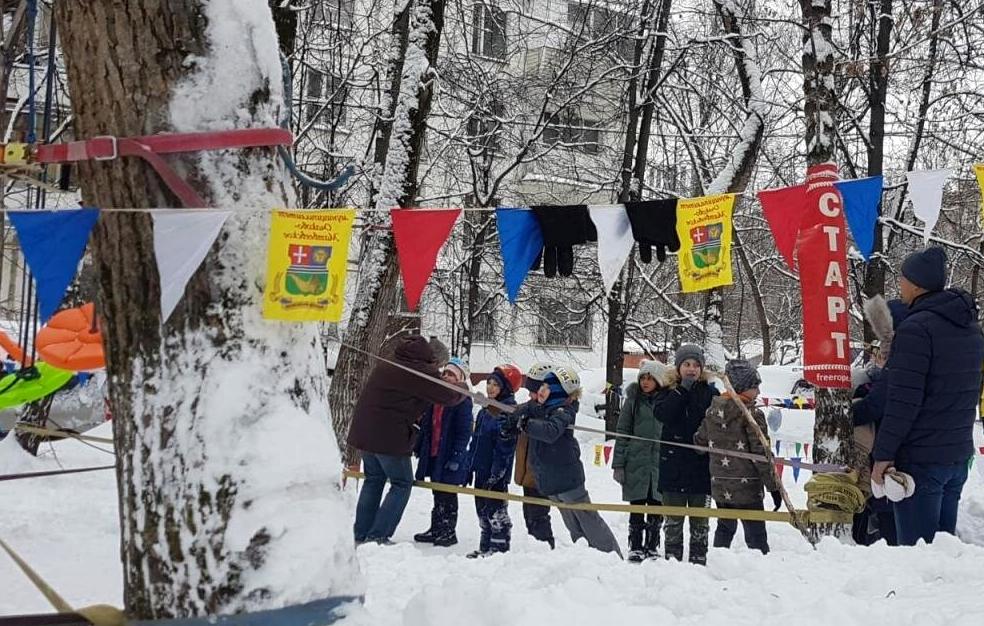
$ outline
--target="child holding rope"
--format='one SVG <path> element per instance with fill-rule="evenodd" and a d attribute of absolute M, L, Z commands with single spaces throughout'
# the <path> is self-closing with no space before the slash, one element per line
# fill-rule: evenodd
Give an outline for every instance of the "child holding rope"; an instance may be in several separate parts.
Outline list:
<path fill-rule="evenodd" d="M 479 489 L 501 492 L 507 492 L 516 446 L 516 433 L 509 430 L 506 418 L 497 408 L 489 406 L 482 409 L 478 414 L 469 448 L 470 466 L 474 476 L 474 486 Z M 506 501 L 475 496 L 475 504 L 481 530 L 480 545 L 478 550 L 467 555 L 468 558 L 477 558 L 509 551 L 511 535 L 511 522 Z M 515 405 L 514 393 L 521 386 L 523 374 L 516 366 L 506 364 L 496 367 L 487 381 L 486 388 L 488 397 L 508 405 Z"/>
<path fill-rule="evenodd" d="M 676 351 L 675 362 L 680 384 L 660 392 L 656 399 L 654 411 L 657 419 L 663 424 L 662 437 L 665 441 L 692 444 L 696 433 L 707 411 L 718 392 L 708 381 L 704 371 L 705 359 L 702 348 L 692 344 L 684 344 Z M 710 506 L 710 477 L 707 459 L 701 453 L 680 447 L 663 445 L 660 449 L 659 489 L 664 505 L 672 506 L 706 508 Z M 689 559 L 692 564 L 706 565 L 709 522 L 706 517 L 689 517 L 690 536 Z M 684 517 L 667 516 L 665 526 L 665 558 L 684 559 L 683 533 Z"/>
<path fill-rule="evenodd" d="M 662 437 L 662 423 L 656 419 L 654 408 L 658 392 L 673 385 L 675 381 L 675 375 L 672 368 L 657 361 L 643 361 L 640 366 L 638 380 L 628 386 L 616 429 L 618 433 L 656 441 Z M 625 438 L 617 438 L 615 445 L 612 465 L 614 478 L 622 487 L 623 500 L 635 505 L 661 505 L 658 488 L 660 457 L 660 446 L 657 442 Z M 653 514 L 648 517 L 641 513 L 631 513 L 629 520 L 629 562 L 637 562 L 656 557 L 660 542 L 662 515 Z"/>
<path fill-rule="evenodd" d="M 553 501 L 563 503 L 590 503 L 590 497 L 584 485 L 585 477 L 578 444 L 570 427 L 574 424 L 581 390 L 579 377 L 571 368 L 560 366 L 546 375 L 535 399 L 523 406 L 518 417 L 518 427 L 529 436 L 529 453 L 539 491 Z M 560 513 L 574 543 L 584 537 L 591 547 L 603 552 L 614 552 L 621 557 L 621 552 L 613 533 L 597 511 L 570 510 L 561 508 Z"/>
<path fill-rule="evenodd" d="M 545 498 L 538 490 L 534 473 L 528 452 L 529 444 L 529 436 L 525 433 L 520 433 L 517 440 L 515 472 L 514 477 L 515 483 L 523 488 L 524 496 L 532 498 Z M 555 544 L 550 515 L 550 507 L 541 505 L 523 502 L 522 507 L 525 524 L 529 535 L 539 541 L 545 542 L 554 550 Z M 539 363 L 533 365 L 528 371 L 524 381 L 524 386 L 529 392 L 531 398 L 535 397 L 543 383 L 545 376 L 553 370 L 553 365 Z"/>
<path fill-rule="evenodd" d="M 781 506 L 782 501 L 776 476 L 771 465 L 741 458 L 719 455 L 709 455 L 712 495 L 718 509 L 764 510 L 763 487 L 770 492 L 776 511 Z M 697 445 L 728 451 L 748 452 L 764 456 L 767 451 L 749 423 L 743 411 L 728 393 L 714 398 L 694 439 Z M 738 399 L 748 408 L 762 432 L 767 432 L 767 423 L 764 415 L 755 405 L 761 379 L 756 369 L 745 359 L 735 359 L 726 365 L 726 374 Z M 769 548 L 765 522 L 760 520 L 742 520 L 746 545 L 767 555 Z M 719 518 L 714 536 L 713 547 L 730 548 L 737 526 L 737 520 Z"/>

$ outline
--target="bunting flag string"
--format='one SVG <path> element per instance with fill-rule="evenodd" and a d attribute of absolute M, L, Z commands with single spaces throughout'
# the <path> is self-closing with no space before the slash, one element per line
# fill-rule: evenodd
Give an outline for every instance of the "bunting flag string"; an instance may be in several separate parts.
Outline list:
<path fill-rule="evenodd" d="M 26 263 L 36 283 L 40 320 L 43 324 L 57 311 L 69 286 L 74 279 L 86 248 L 89 236 L 98 219 L 99 211 L 91 207 L 71 210 L 54 211 L 42 210 L 8 212 L 8 216 L 14 227 Z"/>
<path fill-rule="evenodd" d="M 543 235 L 535 215 L 531 210 L 518 208 L 501 208 L 496 210 L 496 217 L 499 234 L 501 255 L 503 260 L 504 280 L 508 299 L 511 303 L 515 303 L 527 275 L 536 262 L 543 249 Z"/>
<path fill-rule="evenodd" d="M 792 462 L 792 468 L 794 483 L 798 483 L 798 480 L 801 468 L 800 463 L 802 461 L 801 457 L 794 457 L 789 460 Z"/>
<path fill-rule="evenodd" d="M 588 207 L 591 219 L 596 227 L 598 240 L 597 251 L 597 256 L 606 296 L 609 294 L 632 251 L 634 241 L 632 227 L 625 205 L 600 205 Z"/>
<path fill-rule="evenodd" d="M 859 251 L 867 263 L 874 249 L 875 230 L 879 216 L 879 207 L 883 190 L 883 176 L 875 176 L 868 178 L 836 182 L 835 186 L 843 198 L 844 210 L 849 228 Z"/>
<path fill-rule="evenodd" d="M 394 240 L 397 252 L 407 306 L 409 311 L 416 311 L 421 296 L 435 268 L 438 254 L 448 239 L 455 223 L 461 213 L 461 209 L 393 209 L 391 213 Z"/>
<path fill-rule="evenodd" d="M 911 171 L 906 174 L 909 185 L 909 194 L 914 214 L 925 223 L 924 238 L 924 244 L 929 244 L 931 234 L 938 220 L 942 205 L 943 189 L 947 179 L 953 173 L 948 168 L 939 170 L 919 171 Z"/>
<path fill-rule="evenodd" d="M 772 232 L 777 248 L 790 270 L 795 271 L 795 249 L 804 211 L 806 207 L 806 194 L 807 186 L 804 184 L 785 188 L 762 190 L 757 193 L 766 219 Z"/>
<path fill-rule="evenodd" d="M 166 322 L 183 296 L 187 283 L 198 269 L 214 243 L 231 212 L 207 212 L 163 209 L 153 213 L 154 247 L 160 283 L 161 297 L 161 322 Z"/>

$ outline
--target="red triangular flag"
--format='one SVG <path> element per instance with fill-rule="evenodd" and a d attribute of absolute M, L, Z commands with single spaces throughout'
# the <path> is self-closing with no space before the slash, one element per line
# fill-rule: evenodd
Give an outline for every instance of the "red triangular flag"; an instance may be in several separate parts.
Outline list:
<path fill-rule="evenodd" d="M 758 196 L 763 208 L 763 212 L 775 239 L 777 249 L 783 257 L 790 269 L 795 269 L 794 260 L 794 254 L 796 243 L 803 214 L 806 207 L 806 184 L 786 188 L 763 190 L 758 192 Z"/>
<path fill-rule="evenodd" d="M 809 453 L 810 444 L 809 443 L 805 443 L 803 444 L 804 448 L 804 456 L 808 459 L 810 458 Z"/>
<path fill-rule="evenodd" d="M 410 311 L 416 310 L 423 291 L 435 267 L 437 255 L 448 238 L 461 210 L 457 209 L 393 209 L 391 213 L 393 234 L 397 252 L 407 305 Z"/>
<path fill-rule="evenodd" d="M 606 444 L 604 447 L 604 455 L 606 466 L 610 462 L 611 454 L 612 456 L 613 446 Z"/>
<path fill-rule="evenodd" d="M 784 464 L 780 462 L 776 462 L 775 466 L 776 472 L 779 478 L 781 479 L 783 475 L 785 465 Z"/>

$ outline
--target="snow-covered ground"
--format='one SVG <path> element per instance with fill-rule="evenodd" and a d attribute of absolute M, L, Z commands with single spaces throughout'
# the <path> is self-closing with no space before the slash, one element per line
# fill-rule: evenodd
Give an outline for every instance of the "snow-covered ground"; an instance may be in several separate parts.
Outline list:
<path fill-rule="evenodd" d="M 791 527 L 770 523 L 769 534 L 773 552 L 764 557 L 743 547 L 740 530 L 733 550 L 711 549 L 706 568 L 659 560 L 635 566 L 571 543 L 555 511 L 552 515 L 559 546 L 555 552 L 526 536 L 519 504 L 509 505 L 514 524 L 511 553 L 474 562 L 463 557 L 478 546 L 478 527 L 471 498 L 460 498 L 459 545 L 447 550 L 413 545 L 412 535 L 428 528 L 431 493 L 416 489 L 392 547 L 364 546 L 357 551 L 368 588 L 365 606 L 352 612 L 345 624 L 424 626 L 586 624 L 758 624 L 762 622 L 812 624 L 968 625 L 981 623 L 984 614 L 984 458 L 979 457 L 964 491 L 958 537 L 940 536 L 933 545 L 891 549 L 883 545 L 864 548 L 826 539 L 815 552 Z M 18 550 L 72 605 L 105 602 L 121 605 L 117 505 L 112 471 L 0 483 L 0 536 Z M 106 464 L 111 456 L 71 440 L 52 445 L 39 460 L 27 457 L 10 438 L 0 443 L 0 473 Z M 0 554 L 0 615 L 48 611 L 45 601 L 7 558 Z M 620 502 L 620 494 L 608 468 L 593 466 L 593 446 L 600 438 L 579 434 L 590 493 L 595 502 Z M 788 411 L 779 434 L 797 440 L 810 432 L 810 412 Z M 804 503 L 805 471 L 796 483 L 788 470 L 783 477 L 797 504 Z M 627 515 L 603 515 L 624 545 L 627 534 Z M 356 485 L 349 482 L 347 505 L 354 510 Z M 92 431 L 96 436 L 109 436 L 108 424 Z M 599 425 L 585 415 L 579 423 Z"/>

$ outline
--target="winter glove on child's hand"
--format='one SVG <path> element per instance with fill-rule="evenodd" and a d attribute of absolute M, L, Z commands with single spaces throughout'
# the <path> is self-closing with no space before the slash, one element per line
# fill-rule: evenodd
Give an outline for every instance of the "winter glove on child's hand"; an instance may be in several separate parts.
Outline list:
<path fill-rule="evenodd" d="M 625 471 L 624 467 L 618 467 L 613 469 L 613 477 L 616 482 L 621 485 L 625 485 Z"/>
<path fill-rule="evenodd" d="M 550 279 L 558 273 L 562 276 L 571 276 L 573 272 L 574 246 L 597 240 L 597 232 L 591 219 L 586 205 L 574 205 L 570 206 L 534 206 L 533 210 L 539 222 L 544 239 L 543 262 L 544 275 Z"/>
<path fill-rule="evenodd" d="M 640 259 L 647 264 L 652 261 L 652 248 L 656 247 L 657 259 L 662 263 L 666 258 L 666 248 L 673 252 L 679 251 L 680 244 L 676 229 L 676 199 L 659 200 L 640 202 L 629 202 L 625 205 L 632 229 L 634 239 L 638 242 Z"/>
<path fill-rule="evenodd" d="M 783 503 L 781 492 L 779 490 L 770 492 L 774 505 L 773 511 L 779 511 Z"/>

